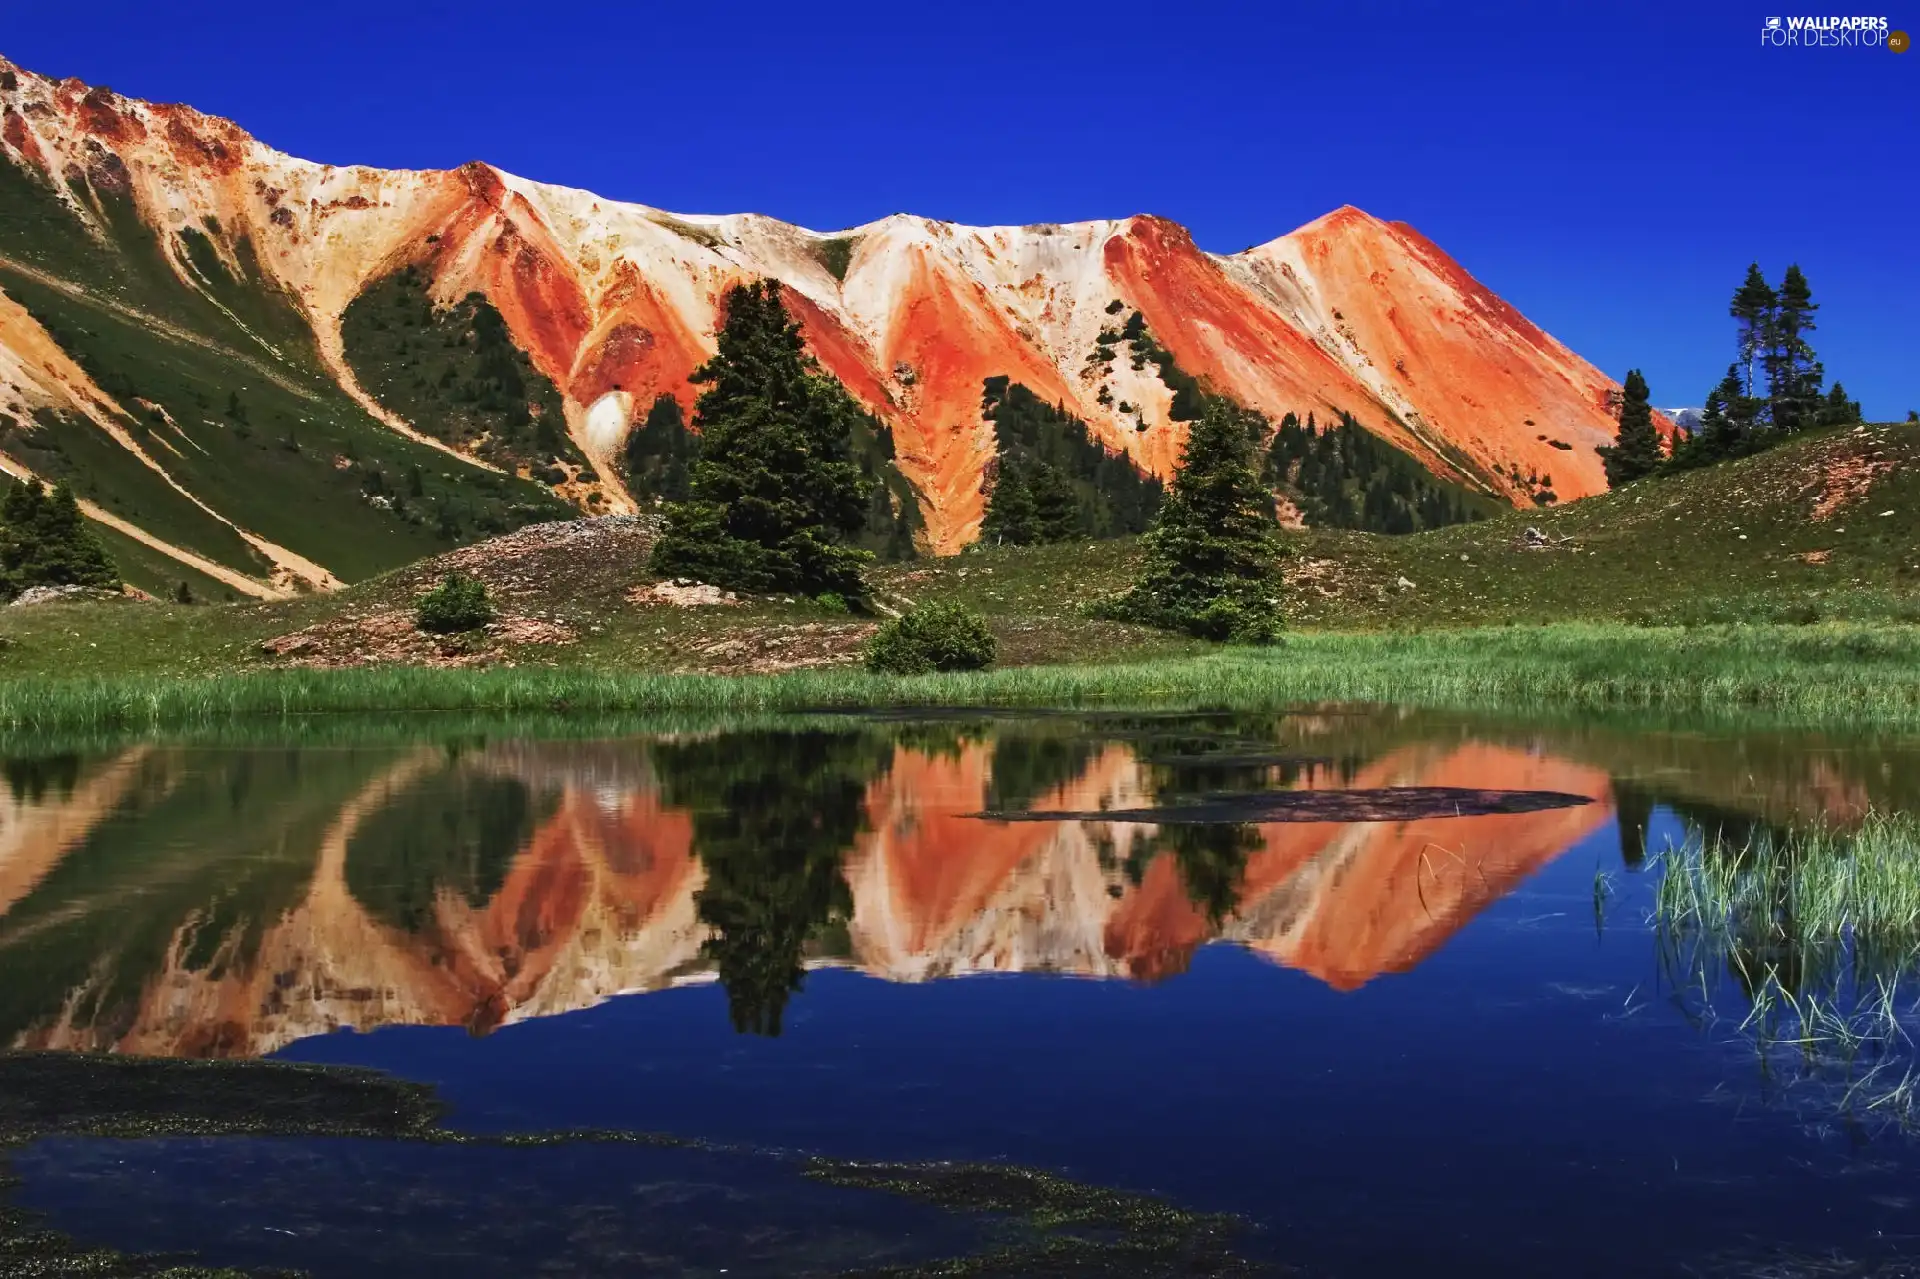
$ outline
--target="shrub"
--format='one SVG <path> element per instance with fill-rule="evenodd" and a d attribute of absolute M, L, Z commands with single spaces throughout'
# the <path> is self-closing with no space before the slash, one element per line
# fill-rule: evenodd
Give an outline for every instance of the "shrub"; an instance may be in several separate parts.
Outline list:
<path fill-rule="evenodd" d="M 457 633 L 478 629 L 494 619 L 494 610 L 483 582 L 458 572 L 449 572 L 440 585 L 420 596 L 416 602 L 416 623 L 421 630 L 438 633 Z"/>
<path fill-rule="evenodd" d="M 866 668 L 877 673 L 910 675 L 944 671 L 982 670 L 993 663 L 997 646 L 995 637 L 979 615 L 961 604 L 931 604 L 918 607 L 886 623 L 869 643 L 866 654 Z"/>

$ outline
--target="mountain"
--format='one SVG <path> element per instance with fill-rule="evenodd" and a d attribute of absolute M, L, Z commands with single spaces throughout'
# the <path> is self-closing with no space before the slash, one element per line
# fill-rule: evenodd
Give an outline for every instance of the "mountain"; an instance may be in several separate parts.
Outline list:
<path fill-rule="evenodd" d="M 1346 206 L 1272 242 L 1227 257 L 1201 251 L 1177 224 L 1155 217 L 978 229 L 904 214 L 826 234 L 754 214 L 686 216 L 517 177 L 476 161 L 450 171 L 391 171 L 299 161 L 192 107 L 144 103 L 75 80 L 53 81 L 0 61 L 0 467 L 77 480 L 118 557 L 256 595 L 361 578 L 441 544 L 510 528 L 563 501 L 592 512 L 632 509 L 615 464 L 627 432 L 661 394 L 692 404 L 687 375 L 711 352 L 720 298 L 733 282 L 778 277 L 819 361 L 891 429 L 897 467 L 918 497 L 928 549 L 954 553 L 977 535 L 994 432 L 981 413 L 985 379 L 1005 376 L 1085 421 L 1098 441 L 1167 477 L 1185 437 L 1171 385 L 1192 377 L 1270 415 L 1346 412 L 1441 476 L 1508 501 L 1528 502 L 1543 475 L 1563 500 L 1605 487 L 1595 447 L 1612 439 L 1611 381 L 1507 305 L 1412 228 Z"/>

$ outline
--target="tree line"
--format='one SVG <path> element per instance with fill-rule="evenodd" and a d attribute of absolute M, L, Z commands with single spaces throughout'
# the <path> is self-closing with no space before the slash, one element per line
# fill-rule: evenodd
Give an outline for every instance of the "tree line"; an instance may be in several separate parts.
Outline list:
<path fill-rule="evenodd" d="M 1849 399 L 1841 382 L 1825 386 L 1825 370 L 1809 341 L 1818 308 L 1802 268 L 1790 265 L 1775 288 L 1755 262 L 1731 298 L 1728 311 L 1735 324 L 1735 358 L 1720 381 L 1708 394 L 1699 424 L 1691 432 L 1664 443 L 1653 421 L 1649 388 L 1640 369 L 1629 370 L 1621 394 L 1616 442 L 1599 448 L 1610 489 L 1659 473 L 1695 469 L 1764 451 L 1806 430 L 1855 424 L 1862 419 L 1860 403 Z"/>

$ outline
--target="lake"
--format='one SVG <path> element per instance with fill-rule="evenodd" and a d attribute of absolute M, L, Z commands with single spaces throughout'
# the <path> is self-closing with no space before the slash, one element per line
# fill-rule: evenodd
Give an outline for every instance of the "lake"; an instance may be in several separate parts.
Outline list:
<path fill-rule="evenodd" d="M 1329 705 L 1281 714 L 998 712 L 807 717 L 610 740 L 543 741 L 435 730 L 369 745 L 134 745 L 8 757 L 0 829 L 0 1043 L 14 1051 L 369 1068 L 432 1088 L 447 1111 L 431 1137 L 169 1129 L 136 1139 L 77 1122 L 15 1135 L 4 1234 L 51 1228 L 87 1246 L 316 1276 L 598 1274 L 1905 1275 L 1920 1270 L 1920 1168 L 1904 1039 L 1795 1039 L 1752 974 L 1843 1019 L 1878 997 L 1893 1025 L 1911 1022 L 1911 964 L 1721 946 L 1656 919 L 1657 885 L 1679 857 L 1737 859 L 1754 840 L 1920 810 L 1920 739 L 1733 727 L 1530 721 Z"/>

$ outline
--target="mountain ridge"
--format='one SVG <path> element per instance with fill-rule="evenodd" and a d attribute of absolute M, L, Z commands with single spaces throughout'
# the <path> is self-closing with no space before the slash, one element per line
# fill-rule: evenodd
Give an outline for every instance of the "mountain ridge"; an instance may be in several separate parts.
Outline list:
<path fill-rule="evenodd" d="M 222 305 L 208 273 L 223 270 L 255 292 L 282 297 L 310 331 L 318 364 L 363 413 L 421 444 L 444 449 L 428 423 L 407 421 L 360 385 L 342 335 L 341 316 L 370 286 L 407 267 L 423 268 L 441 307 L 479 291 L 497 308 L 514 342 L 558 389 L 577 459 L 530 459 L 522 474 L 565 460 L 558 494 L 586 510 L 632 510 L 614 464 L 625 435 L 660 393 L 692 403 L 686 376 L 709 355 L 724 289 L 755 276 L 777 277 L 817 359 L 894 432 L 899 467 L 921 495 L 928 550 L 950 554 L 977 535 L 994 433 L 979 411 L 983 380 L 1006 375 L 1086 421 L 1093 436 L 1155 475 L 1170 476 L 1185 434 L 1156 364 L 1100 357 L 1099 337 L 1133 312 L 1182 370 L 1277 420 L 1286 411 L 1353 416 L 1441 476 L 1521 505 L 1531 501 L 1538 473 L 1565 499 L 1605 488 L 1595 447 L 1612 439 L 1611 381 L 1500 299 L 1410 226 L 1380 220 L 1348 204 L 1242 254 L 1207 254 L 1180 225 L 1155 216 L 975 228 L 899 212 L 843 231 L 815 231 L 760 214 L 679 214 L 509 174 L 478 160 L 447 171 L 320 165 L 283 154 L 232 123 L 186 106 L 140 102 L 76 80 L 50 81 L 0 58 L 0 160 L 39 178 L 100 243 L 147 234 L 183 287 Z M 52 375 L 0 332 L 0 406 L 119 416 L 128 409 L 101 388 Z M 237 340 L 292 359 L 230 309 Z"/>

